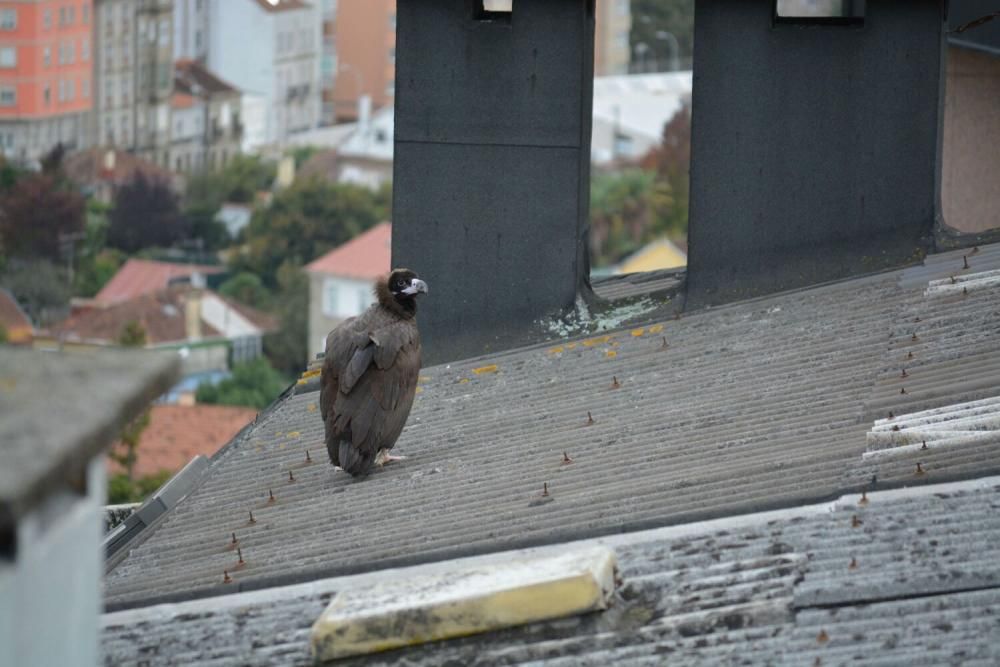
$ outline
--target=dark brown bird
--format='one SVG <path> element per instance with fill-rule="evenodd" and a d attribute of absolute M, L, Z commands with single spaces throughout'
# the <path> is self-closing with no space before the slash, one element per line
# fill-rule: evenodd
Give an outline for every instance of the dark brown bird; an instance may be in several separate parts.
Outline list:
<path fill-rule="evenodd" d="M 321 381 L 320 408 L 325 427 L 325 439 L 331 462 L 354 476 L 366 475 L 373 465 L 401 459 L 388 454 L 401 433 L 413 403 L 421 362 L 421 344 L 415 319 L 417 295 L 428 291 L 427 285 L 408 269 L 396 269 L 376 281 L 374 290 L 377 301 L 359 316 L 350 318 L 338 325 L 327 337 Z"/>

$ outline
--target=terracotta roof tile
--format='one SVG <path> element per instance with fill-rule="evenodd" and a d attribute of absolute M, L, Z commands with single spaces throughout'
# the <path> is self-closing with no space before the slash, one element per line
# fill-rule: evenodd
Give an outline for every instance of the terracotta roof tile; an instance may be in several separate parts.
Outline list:
<path fill-rule="evenodd" d="M 123 301 L 137 296 L 166 288 L 172 279 L 189 276 L 195 273 L 208 274 L 221 273 L 224 267 L 189 264 L 179 264 L 132 258 L 127 261 L 95 297 L 95 301 L 108 304 Z"/>
<path fill-rule="evenodd" d="M 137 477 L 155 474 L 164 470 L 175 472 L 179 470 L 198 454 L 210 456 L 227 443 L 248 423 L 253 420 L 258 412 L 252 408 L 210 405 L 181 406 L 177 405 L 156 405 L 151 408 L 150 424 L 142 433 L 138 447 L 136 463 L 133 473 Z M 121 466 L 109 460 L 108 468 L 111 473 L 122 472 Z"/>
<path fill-rule="evenodd" d="M 305 267 L 306 271 L 357 279 L 372 280 L 390 270 L 391 258 L 391 223 L 383 222 L 353 239 L 317 259 Z"/>

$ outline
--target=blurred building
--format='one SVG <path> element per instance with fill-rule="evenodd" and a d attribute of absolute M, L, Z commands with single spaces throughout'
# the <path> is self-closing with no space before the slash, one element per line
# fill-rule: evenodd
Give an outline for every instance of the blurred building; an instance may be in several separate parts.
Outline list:
<path fill-rule="evenodd" d="M 630 35 L 632 19 L 631 15 L 630 0 L 597 0 L 595 8 L 595 37 L 594 52 L 595 56 L 594 69 L 595 76 L 626 74 L 630 63 Z"/>
<path fill-rule="evenodd" d="M 336 76 L 338 59 L 337 54 L 336 25 L 338 5 L 337 0 L 319 0 L 321 14 L 320 29 L 320 45 L 319 84 L 321 93 L 320 120 L 320 125 L 332 125 L 336 120 L 336 116 L 334 104 L 334 87 Z"/>
<path fill-rule="evenodd" d="M 92 12 L 91 0 L 68 0 L 58 3 L 35 0 L 1 0 L 0 5 L 0 150 L 7 158 L 32 164 L 59 142 L 71 149 L 90 146 L 91 136 L 88 120 L 91 107 L 91 34 Z"/>
<path fill-rule="evenodd" d="M 326 336 L 334 327 L 345 319 L 358 315 L 374 302 L 373 283 L 378 276 L 389 271 L 391 260 L 391 223 L 383 222 L 310 263 L 304 268 L 309 276 L 309 337 L 306 346 L 310 357 L 324 351 Z"/>
<path fill-rule="evenodd" d="M 203 64 L 207 63 L 208 53 L 209 23 L 209 0 L 174 0 L 173 23 L 174 34 L 173 45 L 174 60 L 194 60 Z"/>
<path fill-rule="evenodd" d="M 209 4 L 208 27 L 208 66 L 218 76 L 262 102 L 263 114 L 248 113 L 246 131 L 263 144 L 283 145 L 290 135 L 315 128 L 318 123 L 320 106 L 318 25 L 321 16 L 316 5 L 297 0 L 229 0 Z M 244 149 L 260 147 L 244 140 Z"/>
<path fill-rule="evenodd" d="M 185 59 L 176 61 L 174 73 L 174 90 L 171 102 L 172 116 L 171 124 L 170 167 L 179 174 L 206 169 L 211 170 L 225 166 L 229 159 L 240 152 L 243 129 L 241 114 L 241 95 L 239 90 L 216 76 L 197 60 Z"/>
<path fill-rule="evenodd" d="M 367 0 L 363 2 L 340 2 L 337 8 L 335 37 L 337 61 L 332 99 L 336 119 L 350 120 L 358 118 L 358 103 L 362 96 L 368 96 L 373 107 L 377 109 L 393 103 L 395 82 L 395 48 L 396 0 Z"/>

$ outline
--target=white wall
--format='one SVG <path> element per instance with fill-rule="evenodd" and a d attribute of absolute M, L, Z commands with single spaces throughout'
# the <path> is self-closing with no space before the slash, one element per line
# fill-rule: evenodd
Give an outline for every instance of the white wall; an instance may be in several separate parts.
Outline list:
<path fill-rule="evenodd" d="M 103 529 L 103 508 L 106 498 L 106 481 L 103 457 L 98 456 L 90 462 L 87 472 L 87 493 L 81 496 L 67 489 L 55 493 L 20 521 L 17 530 L 18 552 L 13 562 L 0 560 L 0 665 L 24 667 L 59 665 L 97 665 L 99 661 L 99 616 L 101 609 L 101 582 L 103 570 L 103 553 L 100 545 Z"/>

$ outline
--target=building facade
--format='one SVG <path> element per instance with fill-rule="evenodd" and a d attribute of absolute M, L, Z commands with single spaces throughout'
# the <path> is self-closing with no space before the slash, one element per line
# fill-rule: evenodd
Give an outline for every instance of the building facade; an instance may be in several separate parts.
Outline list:
<path fill-rule="evenodd" d="M 395 66 L 396 0 L 369 0 L 365 2 L 341 2 L 337 8 L 336 19 L 336 45 L 337 59 L 333 89 L 333 110 L 338 120 L 352 120 L 358 118 L 358 100 L 367 94 L 375 109 L 394 103 Z"/>
<path fill-rule="evenodd" d="M 171 104 L 171 169 L 179 173 L 188 173 L 204 169 L 213 170 L 224 167 L 231 157 L 240 152 L 240 143 L 242 138 L 241 97 L 239 90 L 217 77 L 198 61 L 185 59 L 175 62 L 174 91 Z"/>
<path fill-rule="evenodd" d="M 336 34 L 336 22 L 338 6 L 337 0 L 320 0 L 321 20 L 319 70 L 319 82 L 321 99 L 320 120 L 320 125 L 330 125 L 336 122 L 336 116 L 334 102 L 334 88 L 338 64 Z"/>
<path fill-rule="evenodd" d="M 630 35 L 632 20 L 629 0 L 596 0 L 595 15 L 594 72 L 595 76 L 627 74 L 630 62 Z"/>
<path fill-rule="evenodd" d="M 170 105 L 173 86 L 173 0 L 96 0 L 95 41 L 99 48 L 95 65 L 95 131 L 100 144 L 133 150 L 140 156 L 164 167 L 170 167 Z"/>
<path fill-rule="evenodd" d="M 263 103 L 264 112 L 261 118 L 254 117 L 263 127 L 246 128 L 259 138 L 262 144 L 283 146 L 289 135 L 315 128 L 318 123 L 320 106 L 318 29 L 319 12 L 316 6 L 297 0 L 233 0 L 209 4 L 209 39 L 208 62 L 211 70 L 246 94 L 258 99 Z"/>
<path fill-rule="evenodd" d="M 0 5 L 0 150 L 6 158 L 31 165 L 60 142 L 68 149 L 85 148 L 91 143 L 91 129 L 88 121 L 91 108 L 92 0 L 69 0 L 58 2 L 51 0 L 1 0 Z"/>
<path fill-rule="evenodd" d="M 208 53 L 209 25 L 209 0 L 174 0 L 173 25 L 174 29 L 173 50 L 175 60 L 193 60 L 203 63 L 207 63 Z"/>

